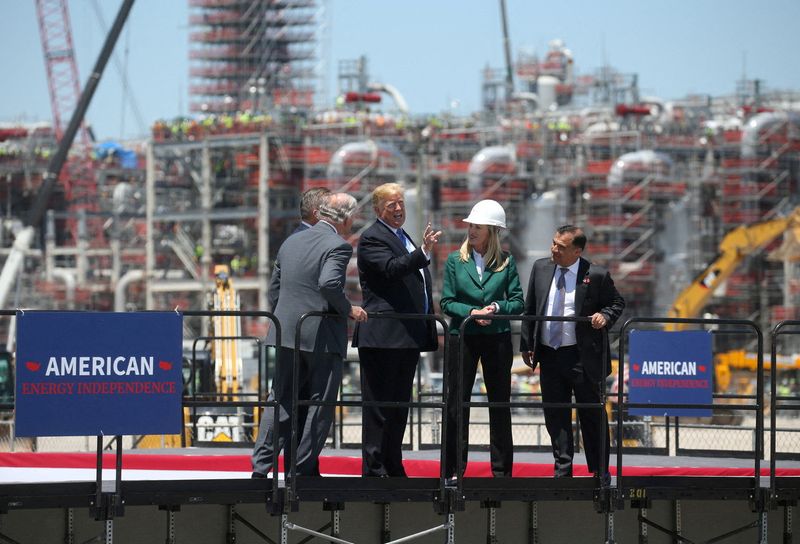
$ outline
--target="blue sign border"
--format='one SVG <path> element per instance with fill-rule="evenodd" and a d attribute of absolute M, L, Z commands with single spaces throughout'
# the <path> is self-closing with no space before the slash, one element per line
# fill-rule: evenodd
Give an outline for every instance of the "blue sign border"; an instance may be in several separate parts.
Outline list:
<path fill-rule="evenodd" d="M 710 331 L 634 331 L 629 334 L 628 393 L 629 403 L 676 404 L 713 404 L 713 369 L 712 336 Z M 678 416 L 709 417 L 713 414 L 711 408 L 631 408 L 627 411 L 632 415 L 655 416 Z"/>
<path fill-rule="evenodd" d="M 17 339 L 16 434 L 20 436 L 77 436 L 155 434 L 177 434 L 182 432 L 182 315 L 176 312 L 113 313 L 109 312 L 50 312 L 26 311 L 17 313 Z"/>

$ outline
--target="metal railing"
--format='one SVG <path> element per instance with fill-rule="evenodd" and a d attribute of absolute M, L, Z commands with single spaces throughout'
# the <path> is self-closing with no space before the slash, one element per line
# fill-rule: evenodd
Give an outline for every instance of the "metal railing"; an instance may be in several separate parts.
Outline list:
<path fill-rule="evenodd" d="M 724 456 L 752 458 L 754 474 L 759 474 L 764 456 L 765 440 L 769 440 L 769 473 L 774 480 L 777 461 L 783 455 L 777 448 L 779 436 L 800 436 L 800 428 L 778 428 L 778 417 L 783 413 L 800 414 L 800 403 L 795 395 L 779 394 L 777 383 L 777 362 L 778 341 L 785 336 L 800 334 L 800 321 L 787 321 L 777 324 L 772 331 L 772 372 L 770 376 L 769 403 L 765 402 L 765 390 L 762 332 L 752 321 L 716 319 L 631 318 L 622 326 L 620 338 L 620 364 L 617 371 L 620 386 L 615 398 L 618 409 L 611 414 L 609 425 L 614 437 L 610 447 L 617 452 L 617 468 L 621 483 L 623 454 L 634 452 L 639 454 Z M 731 330 L 713 330 L 714 335 L 747 333 L 755 336 L 759 354 L 755 376 L 757 385 L 754 393 L 749 395 L 731 395 L 715 393 L 711 404 L 674 405 L 683 408 L 710 408 L 716 411 L 732 411 L 750 414 L 748 422 L 731 425 L 711 425 L 704 421 L 688 423 L 678 418 L 625 421 L 625 414 L 629 408 L 643 407 L 654 408 L 662 405 L 631 403 L 627 397 L 623 373 L 627 352 L 627 334 L 635 324 L 663 325 L 667 323 L 683 323 L 708 328 L 736 327 Z M 409 428 L 411 449 L 440 447 L 441 460 L 445 455 L 443 441 L 447 432 L 447 362 L 450 358 L 445 351 L 444 359 L 443 388 L 442 393 L 422 391 L 418 380 L 416 400 L 405 403 L 366 403 L 356 398 L 355 393 L 343 395 L 336 404 L 340 409 L 361 408 L 366 405 L 411 407 Z M 277 421 L 277 401 L 267 399 L 268 369 L 267 350 L 259 336 L 242 337 L 256 344 L 258 352 L 258 384 L 256 392 L 205 395 L 194 389 L 184 398 L 183 407 L 191 411 L 194 417 L 186 425 L 194 440 L 198 437 L 198 409 L 208 407 L 247 407 L 256 412 L 261 409 L 272 409 Z M 504 407 L 512 409 L 539 410 L 546 406 L 538 395 L 515 394 L 508 403 L 490 403 L 483 398 L 460 405 L 459 414 L 467 406 L 474 408 Z M 721 430 L 741 435 L 730 439 L 744 446 L 706 448 L 691 447 L 687 442 L 700 443 L 695 436 Z M 188 317 L 208 317 L 219 315 L 265 318 L 275 324 L 278 343 L 280 339 L 280 325 L 270 312 L 239 312 L 187 311 L 182 314 Z M 369 319 L 421 319 L 439 322 L 447 332 L 447 325 L 439 315 L 373 314 Z M 559 318 L 524 316 L 493 316 L 492 319 L 523 322 L 555 320 L 580 322 L 589 318 Z M 639 435 L 652 437 L 641 442 L 641 447 L 625 447 L 626 429 Z M 200 343 L 213 338 L 205 336 L 194 339 L 194 352 Z M 338 430 L 340 438 L 337 445 L 344 442 L 342 433 L 345 425 L 342 417 Z M 563 407 L 601 408 L 600 405 L 583 406 L 568 402 Z M 4 425 L 13 440 L 13 420 Z M 424 415 L 429 413 L 442 414 L 428 423 Z M 0 316 L 13 318 L 15 311 L 3 310 Z M 763 424 L 768 408 L 770 419 L 769 429 Z M 194 383 L 196 367 L 192 364 L 190 382 Z M 541 422 L 523 423 L 537 427 L 542 435 Z M 461 326 L 465 326 L 476 318 L 469 317 Z M 298 406 L 315 402 L 298 400 Z M 322 316 L 326 314 L 313 313 L 303 317 Z M 515 450 L 531 449 L 520 444 Z M 0 407 L 12 411 L 13 404 Z M 479 444 L 474 449 L 484 449 L 486 444 Z M 486 422 L 475 422 L 474 426 L 484 426 Z M 463 391 L 459 391 L 457 402 L 463 397 Z M 360 425 L 354 417 L 351 426 Z M 459 436 L 459 448 L 463 441 L 464 436 Z M 457 454 L 458 461 L 462 458 L 460 450 Z M 432 437 L 429 443 L 424 443 L 428 436 Z M 547 443 L 540 449 L 549 449 Z"/>
<path fill-rule="evenodd" d="M 464 445 L 463 426 L 464 408 L 482 407 L 489 408 L 543 408 L 594 409 L 602 411 L 600 436 L 608 433 L 605 409 L 606 402 L 604 381 L 598 384 L 600 403 L 562 402 L 550 402 L 524 403 L 516 401 L 502 402 L 463 402 L 463 361 L 465 345 L 464 340 L 466 327 L 471 323 L 481 319 L 492 321 L 520 321 L 524 324 L 533 322 L 537 324 L 533 331 L 534 338 L 538 333 L 538 323 L 550 321 L 571 322 L 577 324 L 591 322 L 591 318 L 580 316 L 487 315 L 470 315 L 463 320 L 459 329 L 459 344 L 456 392 L 457 418 L 456 459 L 456 486 L 460 493 L 463 487 L 463 479 L 465 471 L 463 464 L 463 449 Z M 602 477 L 606 469 L 607 441 L 601 439 L 598 451 L 598 472 L 596 476 L 600 481 L 601 486 L 605 486 L 609 483 Z M 608 357 L 609 345 L 608 330 L 604 327 L 601 331 L 602 339 L 602 362 L 604 368 L 610 368 Z M 442 432 L 446 437 L 447 429 L 446 417 Z M 444 451 L 441 456 L 444 460 Z"/>
<path fill-rule="evenodd" d="M 310 318 L 318 317 L 322 319 L 347 319 L 341 315 L 322 312 L 309 312 L 302 315 L 299 319 L 296 326 L 292 387 L 292 408 L 291 421 L 292 431 L 290 439 L 291 465 L 287 473 L 291 479 L 288 485 L 290 501 L 297 497 L 297 436 L 299 408 L 303 406 L 329 406 L 378 407 L 391 408 L 408 407 L 410 412 L 416 407 L 442 410 L 443 415 L 446 409 L 448 393 L 446 387 L 443 391 L 443 398 L 441 402 L 423 402 L 410 400 L 406 402 L 376 401 L 348 401 L 343 399 L 332 401 L 320 401 L 304 399 L 299 399 L 299 371 L 301 332 L 303 323 Z M 368 313 L 368 319 L 391 319 L 400 321 L 417 320 L 438 322 L 446 331 L 447 325 L 443 318 L 437 315 L 427 314 L 411 314 L 387 312 L 385 313 Z M 444 464 L 445 448 L 442 446 L 440 454 L 440 488 L 443 494 L 445 485 Z M 447 343 L 443 346 L 445 370 L 447 372 Z M 273 433 L 277 435 L 277 430 Z"/>
<path fill-rule="evenodd" d="M 793 395 L 779 395 L 777 381 L 778 358 L 777 354 L 778 344 L 781 337 L 791 335 L 800 335 L 800 320 L 786 320 L 778 323 L 773 327 L 771 337 L 771 350 L 770 361 L 771 365 L 769 394 L 770 402 L 770 431 L 769 435 L 770 443 L 770 468 L 769 472 L 771 496 L 775 496 L 776 488 L 777 456 L 777 437 L 778 433 L 777 418 L 779 411 L 789 411 L 796 415 L 800 415 L 800 397 Z M 797 459 L 796 451 L 792 457 Z M 800 432 L 800 429 L 795 429 L 795 432 Z"/>
<path fill-rule="evenodd" d="M 730 408 L 730 403 L 722 404 L 714 401 L 720 398 L 728 398 L 732 396 L 715 394 L 712 398 L 712 403 L 681 404 L 669 403 L 629 403 L 624 397 L 624 377 L 623 373 L 628 331 L 636 324 L 663 325 L 673 323 L 713 327 L 726 326 L 736 326 L 749 331 L 756 335 L 758 348 L 757 373 L 757 387 L 754 395 L 736 395 L 735 397 L 754 401 L 753 404 L 736 405 L 736 409 L 754 412 L 756 422 L 753 443 L 752 459 L 754 468 L 753 486 L 754 496 L 758 495 L 761 460 L 763 456 L 763 432 L 764 428 L 763 411 L 763 359 L 762 355 L 763 337 L 761 330 L 754 322 L 746 320 L 724 319 L 700 319 L 656 317 L 652 318 L 634 317 L 627 320 L 623 325 L 620 332 L 620 356 L 618 368 L 618 378 L 619 388 L 616 402 L 622 409 L 618 411 L 619 415 L 617 429 L 617 444 L 623 443 L 621 415 L 625 408 L 656 408 L 711 409 Z M 617 467 L 617 489 L 623 488 L 623 455 L 622 448 L 618 448 L 616 461 Z M 678 451 L 680 446 L 676 444 Z"/>
<path fill-rule="evenodd" d="M 264 411 L 271 409 L 273 413 L 273 420 L 277 422 L 279 407 L 278 399 L 270 399 L 265 393 L 264 387 L 268 380 L 268 367 L 265 350 L 260 338 L 252 337 L 222 337 L 206 336 L 194 339 L 192 346 L 192 357 L 189 383 L 193 385 L 191 395 L 183 398 L 182 407 L 191 409 L 193 416 L 189 425 L 191 430 L 193 439 L 197 440 L 197 409 L 203 407 L 229 407 L 252 408 L 255 413 L 260 407 Z M 198 343 L 203 340 L 235 340 L 238 339 L 252 339 L 258 346 L 258 360 L 257 367 L 258 381 L 256 395 L 239 392 L 229 393 L 213 393 L 217 398 L 206 398 L 202 395 L 198 397 L 198 392 L 194 386 L 196 374 L 196 352 Z M 210 311 L 185 311 L 182 315 L 190 317 L 215 317 L 219 316 L 242 317 L 252 317 L 268 319 L 274 327 L 276 344 L 280 346 L 281 338 L 281 324 L 272 312 L 256 311 Z M 279 499 L 279 481 L 277 477 L 277 472 L 279 453 L 277 448 L 278 444 L 278 436 L 276 431 L 273 436 L 273 466 L 276 472 L 271 484 L 272 501 L 276 503 Z M 255 400 L 238 400 L 233 397 L 251 397 L 255 396 Z M 185 446 L 185 432 L 181 432 L 181 444 Z M 254 441 L 258 439 L 254 434 Z"/>

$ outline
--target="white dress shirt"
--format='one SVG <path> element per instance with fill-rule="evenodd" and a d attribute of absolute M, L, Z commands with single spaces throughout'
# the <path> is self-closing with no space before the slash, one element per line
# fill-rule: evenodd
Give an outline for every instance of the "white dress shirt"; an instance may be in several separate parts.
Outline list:
<path fill-rule="evenodd" d="M 577 279 L 577 273 L 580 262 L 580 258 L 567 269 L 568 270 L 565 274 L 565 295 L 563 316 L 567 317 L 575 315 L 575 294 Z M 561 347 L 575 345 L 577 342 L 575 330 L 575 322 L 563 322 Z M 556 283 L 561 273 L 561 267 L 557 265 L 550 286 L 546 311 L 546 315 L 552 315 L 553 306 L 557 290 Z M 549 345 L 551 321 L 545 321 L 542 333 L 543 344 Z"/>
<path fill-rule="evenodd" d="M 485 264 L 483 256 L 479 253 L 473 249 L 472 253 L 476 268 L 479 279 L 482 281 L 483 273 L 485 268 Z"/>

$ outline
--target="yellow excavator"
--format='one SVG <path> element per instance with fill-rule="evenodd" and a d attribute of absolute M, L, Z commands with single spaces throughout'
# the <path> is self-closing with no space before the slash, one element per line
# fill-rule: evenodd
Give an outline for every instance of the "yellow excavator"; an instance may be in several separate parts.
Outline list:
<path fill-rule="evenodd" d="M 214 364 L 217 387 L 217 391 L 224 399 L 234 401 L 238 400 L 235 395 L 240 392 L 240 382 L 242 375 L 241 340 L 241 321 L 238 316 L 218 315 L 213 318 L 212 333 L 213 338 L 212 349 L 212 359 Z M 209 305 L 213 311 L 236 311 L 241 310 L 239 296 L 234 287 L 230 275 L 230 271 L 228 265 L 216 265 L 214 271 L 216 287 Z"/>
<path fill-rule="evenodd" d="M 745 258 L 765 248 L 783 234 L 788 235 L 780 249 L 775 252 L 781 260 L 800 260 L 800 207 L 797 207 L 788 215 L 748 225 L 742 225 L 730 231 L 719 244 L 719 253 L 715 260 L 685 289 L 677 297 L 667 316 L 678 318 L 694 318 L 700 314 L 718 287 L 728 279 Z M 756 356 L 739 349 L 715 355 L 715 384 L 717 391 L 727 391 L 731 385 L 733 370 L 756 371 Z M 779 368 L 800 368 L 800 359 L 794 357 L 791 361 L 779 362 Z M 665 326 L 665 330 L 675 331 L 685 329 L 685 324 L 671 323 Z M 738 392 L 746 392 L 751 383 L 735 384 Z M 764 361 L 765 368 L 769 368 L 769 361 Z"/>
<path fill-rule="evenodd" d="M 728 279 L 745 258 L 765 248 L 784 233 L 788 234 L 782 247 L 774 253 L 782 260 L 800 260 L 800 207 L 796 207 L 789 215 L 735 228 L 725 235 L 719 245 L 719 253 L 713 262 L 687 287 L 678 295 L 668 313 L 671 318 L 693 318 L 699 316 L 716 290 Z M 749 377 L 753 376 L 757 365 L 756 355 L 740 350 L 714 355 L 714 385 L 717 392 L 726 392 L 731 388 L 735 370 L 747 370 Z M 751 379 L 745 375 L 732 384 L 738 394 L 752 394 L 754 386 Z M 734 414 L 717 412 L 714 417 L 719 421 L 734 423 L 742 417 Z M 800 368 L 800 358 L 796 357 L 790 361 L 784 358 L 777 363 L 779 368 Z M 663 330 L 672 331 L 684 330 L 686 325 L 678 323 L 667 323 Z M 607 410 L 610 418 L 616 408 L 613 394 L 609 399 Z M 625 445 L 632 446 L 638 442 L 639 436 L 629 436 L 624 438 Z M 618 361 L 612 361 L 615 376 Z M 769 366 L 765 360 L 765 369 Z"/>
<path fill-rule="evenodd" d="M 242 392 L 243 373 L 241 317 L 229 315 L 215 315 L 210 325 L 211 346 L 210 359 L 214 373 L 214 384 L 201 384 L 197 397 L 211 398 L 224 402 L 234 402 L 240 400 L 239 396 Z M 253 413 L 240 407 L 232 408 L 204 408 L 197 418 L 197 442 L 232 443 L 245 442 L 249 432 L 246 428 L 253 418 Z M 228 265 L 216 265 L 214 269 L 215 290 L 210 294 L 208 308 L 216 312 L 238 311 L 241 309 L 239 296 L 235 289 Z"/>
<path fill-rule="evenodd" d="M 189 387 L 196 388 L 198 398 L 226 401 L 237 401 L 242 390 L 243 367 L 241 343 L 241 320 L 239 316 L 215 315 L 210 322 L 210 356 L 199 354 L 194 364 L 197 378 Z M 204 409 L 197 416 L 197 443 L 209 442 L 226 443 L 246 441 L 245 435 L 249 433 L 245 428 L 253 419 L 253 412 L 245 413 L 242 408 L 230 409 Z M 208 309 L 218 312 L 236 311 L 241 310 L 239 296 L 234 287 L 228 265 L 216 265 L 214 269 L 215 287 L 208 297 Z M 181 447 L 181 435 L 149 435 L 141 438 L 137 444 L 137 448 Z M 187 445 L 193 445 L 191 434 L 187 426 L 184 439 Z M 188 424 L 193 412 L 187 408 L 184 412 L 184 422 Z M 187 359 L 184 363 L 185 371 L 193 364 Z"/>
<path fill-rule="evenodd" d="M 719 253 L 713 262 L 685 289 L 678 295 L 668 313 L 668 317 L 677 318 L 690 318 L 697 317 L 708 302 L 717 288 L 726 281 L 746 257 L 763 249 L 784 233 L 791 234 L 796 244 L 800 244 L 800 207 L 796 207 L 789 215 L 735 228 L 728 233 L 719 244 Z M 686 326 L 677 322 L 665 325 L 665 330 L 683 330 Z"/>

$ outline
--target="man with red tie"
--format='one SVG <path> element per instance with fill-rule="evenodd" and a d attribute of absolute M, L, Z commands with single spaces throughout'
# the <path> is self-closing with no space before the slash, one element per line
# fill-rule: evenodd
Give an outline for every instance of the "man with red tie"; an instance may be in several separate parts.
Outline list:
<path fill-rule="evenodd" d="M 610 349 L 603 343 L 603 329 L 612 327 L 623 311 L 625 304 L 608 271 L 603 267 L 592 263 L 582 257 L 587 239 L 580 227 L 567 225 L 556 229 L 551 248 L 551 257 L 538 260 L 533 264 L 523 315 L 544 316 L 583 316 L 591 318 L 591 322 L 541 321 L 523 323 L 520 349 L 524 362 L 533 370 L 539 363 L 542 398 L 543 403 L 570 403 L 573 393 L 577 403 L 600 404 L 601 388 L 610 372 Z M 578 408 L 588 469 L 608 483 L 609 435 L 605 411 L 599 408 Z M 553 448 L 555 477 L 572 477 L 574 445 L 571 421 L 571 409 L 567 407 L 544 407 L 545 422 Z"/>

